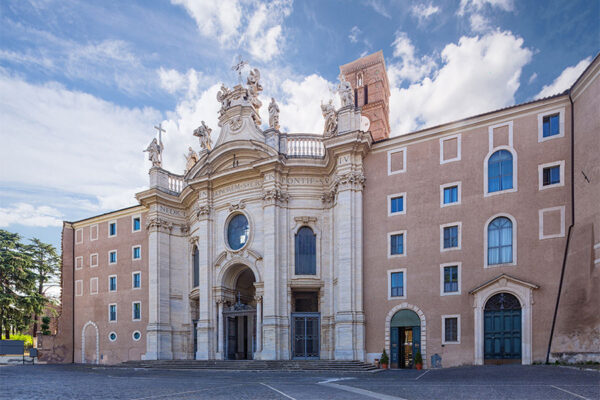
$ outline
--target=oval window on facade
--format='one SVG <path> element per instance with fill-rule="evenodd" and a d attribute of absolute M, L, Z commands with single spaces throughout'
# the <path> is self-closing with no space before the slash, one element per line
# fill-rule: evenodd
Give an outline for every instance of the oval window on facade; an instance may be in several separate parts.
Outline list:
<path fill-rule="evenodd" d="M 238 250 L 242 248 L 247 242 L 249 237 L 249 225 L 248 220 L 245 215 L 241 214 L 237 214 L 230 219 L 227 228 L 227 242 L 229 246 L 232 250 Z"/>
<path fill-rule="evenodd" d="M 109 332 L 109 340 L 112 342 L 116 341 L 117 337 L 117 334 L 115 332 L 111 332 L 110 334 Z"/>
<path fill-rule="evenodd" d="M 135 341 L 139 341 L 141 337 L 141 333 L 138 331 L 134 331 L 132 335 L 132 337 Z"/>

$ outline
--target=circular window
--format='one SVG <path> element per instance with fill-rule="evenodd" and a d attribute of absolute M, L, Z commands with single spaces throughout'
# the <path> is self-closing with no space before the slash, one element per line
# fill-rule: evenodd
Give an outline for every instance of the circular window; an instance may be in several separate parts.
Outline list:
<path fill-rule="evenodd" d="M 117 337 L 117 334 L 115 332 L 111 332 L 110 334 L 109 332 L 109 340 L 112 342 L 116 341 Z"/>
<path fill-rule="evenodd" d="M 227 228 L 227 242 L 229 246 L 232 250 L 238 250 L 242 248 L 247 242 L 249 237 L 249 225 L 248 220 L 245 215 L 241 214 L 237 214 L 230 219 Z"/>
<path fill-rule="evenodd" d="M 139 341 L 141 337 L 141 333 L 138 331 L 134 331 L 132 335 L 132 337 L 135 341 Z"/>

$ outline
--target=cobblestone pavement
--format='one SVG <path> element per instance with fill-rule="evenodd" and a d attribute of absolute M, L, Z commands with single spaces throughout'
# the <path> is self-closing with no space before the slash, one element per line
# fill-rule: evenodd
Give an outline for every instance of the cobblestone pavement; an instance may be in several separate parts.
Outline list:
<path fill-rule="evenodd" d="M 515 365 L 453 368 L 423 371 L 409 370 L 384 371 L 379 373 L 279 372 L 176 370 L 150 370 L 94 367 L 73 365 L 0 366 L 0 399 L 185 399 L 293 399 L 403 399 L 407 400 L 430 399 L 482 399 L 486 400 L 507 399 L 555 400 L 600 399 L 600 372 L 552 366 L 519 366 Z"/>

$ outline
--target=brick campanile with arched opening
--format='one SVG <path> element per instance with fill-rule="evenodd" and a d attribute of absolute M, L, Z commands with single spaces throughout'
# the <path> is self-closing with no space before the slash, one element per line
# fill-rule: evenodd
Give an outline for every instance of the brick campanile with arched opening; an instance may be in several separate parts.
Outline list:
<path fill-rule="evenodd" d="M 389 100 L 390 94 L 389 83 L 386 71 L 385 62 L 382 51 L 378 51 L 347 64 L 340 66 L 340 71 L 351 84 L 354 90 L 355 100 L 355 106 L 361 108 L 362 115 L 367 117 L 370 121 L 370 130 L 374 141 L 379 141 L 388 138 L 390 134 L 389 113 Z"/>

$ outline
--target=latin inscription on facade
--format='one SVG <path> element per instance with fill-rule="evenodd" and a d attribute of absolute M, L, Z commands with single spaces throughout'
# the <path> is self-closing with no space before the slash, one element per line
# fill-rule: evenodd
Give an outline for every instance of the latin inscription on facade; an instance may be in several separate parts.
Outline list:
<path fill-rule="evenodd" d="M 159 212 L 164 213 L 170 215 L 184 217 L 184 215 L 183 211 L 174 209 L 172 208 L 161 205 L 159 205 L 158 208 Z"/>

